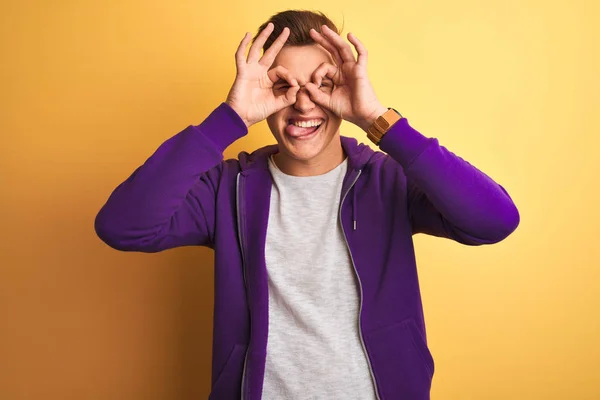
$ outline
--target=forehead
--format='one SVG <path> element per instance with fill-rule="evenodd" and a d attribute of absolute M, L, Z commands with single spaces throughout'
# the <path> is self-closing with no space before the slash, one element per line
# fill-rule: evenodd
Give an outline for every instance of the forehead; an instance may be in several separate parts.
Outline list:
<path fill-rule="evenodd" d="M 320 45 L 315 43 L 310 45 L 302 46 L 286 46 L 282 48 L 275 59 L 271 69 L 281 65 L 287 69 L 294 78 L 300 82 L 310 80 L 312 73 L 324 62 L 334 63 L 333 59 L 328 51 Z"/>

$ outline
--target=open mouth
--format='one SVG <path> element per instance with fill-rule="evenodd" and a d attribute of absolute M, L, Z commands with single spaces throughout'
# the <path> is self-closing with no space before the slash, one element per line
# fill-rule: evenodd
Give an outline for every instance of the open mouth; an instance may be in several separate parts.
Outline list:
<path fill-rule="evenodd" d="M 324 121 L 321 121 L 318 126 L 308 127 L 299 127 L 291 123 L 286 126 L 285 130 L 287 134 L 295 139 L 308 139 L 314 136 L 321 128 L 324 124 Z"/>

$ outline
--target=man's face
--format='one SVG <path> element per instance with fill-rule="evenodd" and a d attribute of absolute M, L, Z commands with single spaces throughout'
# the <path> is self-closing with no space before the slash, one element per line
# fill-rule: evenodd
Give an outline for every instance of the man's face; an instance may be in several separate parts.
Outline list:
<path fill-rule="evenodd" d="M 309 93 L 303 86 L 308 82 L 318 83 L 313 80 L 313 72 L 324 62 L 335 64 L 328 51 L 318 44 L 303 46 L 285 46 L 278 54 L 271 68 L 281 65 L 285 67 L 301 87 L 297 94 L 295 103 L 271 115 L 267 119 L 268 125 L 279 145 L 280 153 L 299 161 L 307 161 L 325 153 L 338 143 L 331 140 L 338 135 L 342 120 L 326 109 L 319 106 L 311 100 Z M 299 118 L 307 118 L 323 121 L 315 134 L 302 136 L 304 132 L 303 128 L 288 127 Z M 275 96 L 284 95 L 290 84 L 285 81 L 281 81 L 273 87 Z M 320 90 L 330 94 L 333 89 L 333 82 L 324 76 Z"/>

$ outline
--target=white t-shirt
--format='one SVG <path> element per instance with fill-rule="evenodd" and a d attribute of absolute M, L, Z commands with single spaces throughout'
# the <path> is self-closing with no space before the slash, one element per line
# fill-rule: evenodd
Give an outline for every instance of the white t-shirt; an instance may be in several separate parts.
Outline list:
<path fill-rule="evenodd" d="M 366 357 L 358 332 L 360 294 L 355 274 L 339 220 L 339 207 L 342 184 L 347 168 L 347 159 L 334 169 L 322 175 L 303 177 L 285 175 L 269 158 L 269 166 L 273 179 L 265 252 L 269 294 L 269 326 L 265 373 L 262 400 L 332 399 L 357 400 L 375 399 L 375 392 Z"/>

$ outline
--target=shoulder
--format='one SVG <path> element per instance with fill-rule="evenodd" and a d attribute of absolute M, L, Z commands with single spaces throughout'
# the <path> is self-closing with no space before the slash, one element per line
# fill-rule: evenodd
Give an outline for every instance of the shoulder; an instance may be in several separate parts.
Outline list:
<path fill-rule="evenodd" d="M 403 167 L 396 160 L 386 153 L 381 151 L 374 151 L 372 155 L 362 169 L 363 173 L 364 179 L 370 181 L 377 181 L 379 186 L 383 190 L 391 189 L 405 191 L 407 179 Z"/>

